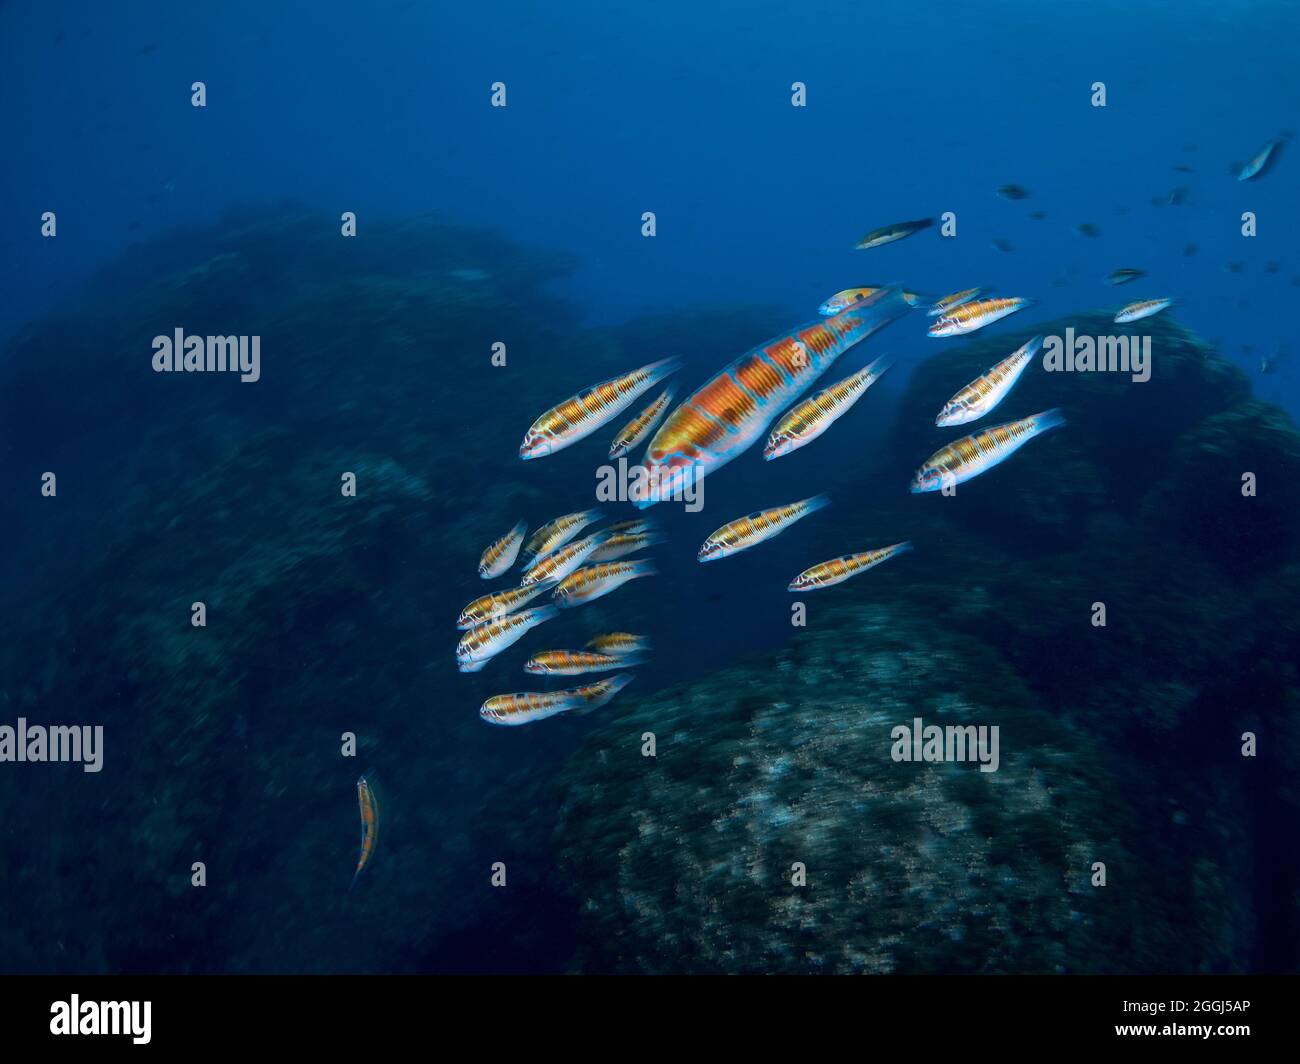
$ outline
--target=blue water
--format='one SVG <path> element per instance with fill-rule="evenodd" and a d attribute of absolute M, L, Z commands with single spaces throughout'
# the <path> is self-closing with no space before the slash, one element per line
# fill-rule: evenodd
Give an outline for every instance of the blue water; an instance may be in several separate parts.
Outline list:
<path fill-rule="evenodd" d="M 708 350 L 645 349 L 645 359 L 686 355 L 691 387 L 767 336 L 814 317 L 819 303 L 840 288 L 896 282 L 934 296 L 978 284 L 1035 299 L 1028 323 L 1163 295 L 1175 298 L 1178 319 L 1246 373 L 1255 394 L 1300 417 L 1292 309 L 1300 292 L 1298 150 L 1287 138 L 1300 124 L 1300 5 L 1288 2 L 908 3 L 661 3 L 638 10 L 584 0 L 561 4 L 342 3 L 185 5 L 147 0 L 124 6 L 6 0 L 0 13 L 0 342 L 76 308 L 88 278 L 110 285 L 125 259 L 215 225 L 232 209 L 314 211 L 326 226 L 355 211 L 361 243 L 379 224 L 424 217 L 492 231 L 523 247 L 570 257 L 574 268 L 549 286 L 570 312 L 560 331 L 617 329 L 645 316 L 752 306 L 752 325 Z M 674 551 L 660 566 L 675 590 L 652 616 L 665 660 L 640 683 L 646 690 L 705 675 L 747 654 L 775 651 L 789 636 L 785 587 L 762 581 L 769 569 L 792 575 L 807 560 L 794 542 L 776 543 L 765 556 L 697 569 L 691 551 L 701 522 L 661 506 Z M 569 902 L 555 902 L 554 920 L 528 945 L 488 918 L 454 917 L 440 933 L 411 946 L 395 922 L 363 947 L 340 946 L 352 917 L 333 914 L 331 945 L 297 940 L 284 965 L 315 970 L 556 969 L 568 967 Z M 584 728 L 566 722 L 529 739 L 480 731 L 447 737 L 465 774 L 404 796 L 388 734 L 389 799 L 445 803 L 418 821 L 445 824 L 453 859 L 496 857 L 466 780 L 546 773 L 574 749 Z M 872 497 L 860 471 L 886 444 L 885 416 L 837 428 L 839 441 L 766 469 L 767 497 L 754 498 L 753 473 L 710 480 L 709 514 L 733 516 L 819 490 Z M 280 965 L 226 943 L 205 966 L 185 949 L 121 944 L 85 958 L 91 969 L 268 970 Z M 88 556 L 124 531 L 105 513 L 72 530 L 44 514 L 11 523 L 11 565 L 52 541 L 72 559 Z M 900 360 L 870 398 L 892 411 L 916 365 L 939 345 L 913 324 L 892 329 L 873 350 Z M 460 557 L 454 579 L 434 579 L 452 560 L 406 560 L 387 590 L 425 580 L 459 603 L 479 591 Z M 954 213 L 955 239 L 933 229 L 877 250 L 854 251 L 855 241 L 877 225 Z M 257 838 L 259 859 L 273 865 L 276 845 L 304 819 L 331 835 L 306 801 Z M 500 423 L 476 426 L 498 439 L 504 468 L 532 414 L 502 407 Z M 550 473 L 554 514 L 591 505 L 586 480 Z M 478 689 L 439 675 L 437 711 L 472 713 Z M 1273 166 L 1255 181 L 1237 182 L 1233 169 L 1278 136 L 1287 140 Z M 15 708 L 57 663 L 34 662 L 4 692 Z M 490 478 L 490 470 L 457 468 L 454 438 L 423 473 Z M 493 269 L 492 262 L 422 262 L 414 254 L 399 271 Z M 105 698 L 129 706 L 135 675 L 104 674 Z M 22 953 L 19 969 L 60 970 L 79 961 Z M 125 496 L 164 484 L 165 455 L 150 481 L 100 488 Z M 593 382 L 565 359 L 544 369 L 568 384 Z M 224 900 L 254 927 L 258 901 L 236 893 Z M 353 832 L 351 795 L 345 783 L 331 812 Z M 1121 266 L 1145 270 L 1140 281 L 1114 288 L 1105 278 Z M 230 419 L 232 444 L 246 428 L 231 406 L 212 413 Z M 994 190 L 1012 182 L 1030 191 L 1024 200 L 1001 199 Z M 41 238 L 44 211 L 57 213 L 58 237 Z M 398 736 L 430 738 L 421 716 Z M 194 81 L 206 84 L 207 106 L 190 105 Z M 359 671 L 340 680 L 340 690 L 365 690 Z M 1257 216 L 1258 236 L 1240 234 L 1245 211 Z M 65 365 L 67 388 L 85 387 L 76 365 Z M 507 107 L 490 106 L 495 82 L 505 83 Z M 1094 82 L 1105 82 L 1106 107 L 1092 106 Z M 642 236 L 643 212 L 655 213 L 656 235 Z M 791 106 L 794 83 L 806 86 L 806 106 Z M 408 882 L 404 905 L 424 904 Z"/>

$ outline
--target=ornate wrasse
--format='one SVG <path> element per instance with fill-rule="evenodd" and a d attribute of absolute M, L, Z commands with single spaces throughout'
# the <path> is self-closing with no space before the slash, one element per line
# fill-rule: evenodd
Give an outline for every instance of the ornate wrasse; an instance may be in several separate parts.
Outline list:
<path fill-rule="evenodd" d="M 1281 146 L 1282 140 L 1274 139 L 1265 144 L 1263 148 L 1246 164 L 1242 166 L 1237 176 L 1237 181 L 1245 181 L 1255 177 L 1264 170 L 1273 154 Z"/>
<path fill-rule="evenodd" d="M 630 633 L 616 632 L 598 634 L 586 643 L 586 648 L 612 655 L 626 655 L 636 653 L 648 648 L 649 642 L 645 637 Z"/>
<path fill-rule="evenodd" d="M 1173 298 L 1160 298 L 1134 302 L 1127 305 L 1118 312 L 1114 319 L 1114 323 L 1130 323 L 1153 315 L 1171 306 L 1173 302 Z"/>
<path fill-rule="evenodd" d="M 895 286 L 878 292 L 841 313 L 813 321 L 772 340 L 739 357 L 692 394 L 670 414 L 651 440 L 644 457 L 645 488 L 635 504 L 642 509 L 681 492 L 697 479 L 731 461 L 761 438 L 777 414 L 798 399 L 844 351 L 909 310 Z"/>
<path fill-rule="evenodd" d="M 479 573 L 483 579 L 491 579 L 507 571 L 514 563 L 520 552 L 527 526 L 522 520 L 505 535 L 488 546 L 480 558 Z"/>
<path fill-rule="evenodd" d="M 629 422 L 618 434 L 611 445 L 609 455 L 611 459 L 627 454 L 642 443 L 656 427 L 672 400 L 674 389 L 670 387 L 662 392 L 648 407 Z"/>
<path fill-rule="evenodd" d="M 574 710 L 585 713 L 605 705 L 634 678 L 632 674 L 624 673 L 594 683 L 569 690 L 546 693 L 532 692 L 493 696 L 484 703 L 480 710 L 480 717 L 487 723 L 508 726 L 523 725 Z"/>
<path fill-rule="evenodd" d="M 557 610 L 553 605 L 534 608 L 483 623 L 468 631 L 458 645 L 456 653 L 460 672 L 475 672 L 483 668 L 490 659 L 512 645 L 532 628 L 557 615 Z"/>
<path fill-rule="evenodd" d="M 873 550 L 845 555 L 810 567 L 795 577 L 788 586 L 788 590 L 794 592 L 825 588 L 844 582 L 853 576 L 866 571 L 898 554 L 911 550 L 911 543 L 907 541 Z"/>
<path fill-rule="evenodd" d="M 603 381 L 565 400 L 543 413 L 528 430 L 519 449 L 520 457 L 525 460 L 550 455 L 581 440 L 616 417 L 645 392 L 679 367 L 677 359 L 665 359 L 639 368 L 629 373 Z"/>
<path fill-rule="evenodd" d="M 863 286 L 842 290 L 831 296 L 819 306 L 818 310 L 821 315 L 832 315 L 840 312 L 878 292 L 883 291 L 886 286 Z M 901 296 L 909 306 L 915 307 L 921 304 L 923 297 L 915 292 L 901 291 Z"/>
<path fill-rule="evenodd" d="M 927 315 L 933 317 L 942 315 L 973 300 L 985 290 L 981 287 L 975 287 L 956 292 L 941 298 L 927 311 Z"/>
<path fill-rule="evenodd" d="M 828 430 L 835 421 L 849 410 L 865 392 L 893 363 L 878 358 L 863 369 L 837 382 L 796 404 L 779 420 L 765 444 L 763 454 L 765 460 L 772 460 L 810 443 Z"/>
<path fill-rule="evenodd" d="M 581 566 L 592 554 L 609 540 L 611 535 L 608 531 L 602 531 L 569 544 L 535 560 L 524 573 L 521 582 L 521 586 L 529 586 L 545 581 L 562 581 Z"/>
<path fill-rule="evenodd" d="M 932 492 L 964 482 L 998 465 L 1031 439 L 1052 428 L 1064 424 L 1064 419 L 1059 410 L 1053 409 L 1023 419 L 990 428 L 972 436 L 961 438 L 935 452 L 918 470 L 910 487 L 913 493 Z"/>
<path fill-rule="evenodd" d="M 633 579 L 656 574 L 653 562 L 647 559 L 635 562 L 612 562 L 593 565 L 578 569 L 560 583 L 552 593 L 553 601 L 563 609 L 588 603 L 606 595 Z"/>
<path fill-rule="evenodd" d="M 1041 346 L 1043 337 L 1035 336 L 1006 358 L 956 393 L 943 407 L 936 419 L 936 425 L 942 427 L 964 424 L 980 418 L 995 408 L 1010 392 Z"/>
<path fill-rule="evenodd" d="M 793 503 L 756 512 L 729 522 L 711 534 L 701 547 L 697 556 L 699 561 L 706 562 L 723 558 L 748 549 L 776 536 L 804 517 L 828 505 L 829 500 L 824 494 Z"/>
<path fill-rule="evenodd" d="M 652 532 L 626 532 L 615 533 L 611 531 L 606 542 L 588 557 L 590 562 L 614 561 L 662 541 L 662 537 Z"/>
<path fill-rule="evenodd" d="M 552 590 L 556 582 L 550 581 L 517 588 L 513 588 L 481 596 L 468 604 L 461 612 L 457 622 L 458 629 L 467 630 L 490 620 L 499 619 L 521 607 L 540 594 Z"/>
<path fill-rule="evenodd" d="M 600 509 L 594 509 L 566 514 L 549 521 L 534 532 L 524 545 L 522 553 L 531 558 L 538 558 L 546 555 L 568 542 L 584 528 L 601 519 Z"/>
<path fill-rule="evenodd" d="M 595 672 L 609 671 L 638 663 L 630 657 L 621 655 L 612 655 L 596 651 L 558 650 L 547 650 L 535 654 L 523 666 L 525 672 L 540 675 L 579 675 Z"/>
<path fill-rule="evenodd" d="M 914 234 L 933 225 L 933 219 L 928 218 L 891 224 L 871 231 L 867 234 L 855 245 L 855 249 L 869 249 L 899 240 Z"/>
<path fill-rule="evenodd" d="M 372 788 L 364 775 L 357 780 L 357 791 L 362 830 L 360 850 L 353 878 L 353 884 L 372 856 L 377 842 L 378 822 L 378 805 Z"/>
<path fill-rule="evenodd" d="M 1001 319 L 1029 305 L 1031 300 L 1019 297 L 993 298 L 964 303 L 943 314 L 928 331 L 930 337 L 942 337 L 968 334 Z"/>

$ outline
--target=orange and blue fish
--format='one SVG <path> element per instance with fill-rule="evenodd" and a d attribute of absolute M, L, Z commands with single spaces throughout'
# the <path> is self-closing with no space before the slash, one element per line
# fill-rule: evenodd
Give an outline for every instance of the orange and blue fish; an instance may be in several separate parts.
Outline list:
<path fill-rule="evenodd" d="M 832 315 L 838 313 L 884 289 L 887 286 L 860 286 L 839 291 L 830 297 L 819 306 L 818 310 L 821 315 Z M 924 297 L 915 292 L 901 291 L 901 296 L 909 306 L 916 307 L 922 303 Z"/>
<path fill-rule="evenodd" d="M 583 529 L 589 525 L 601 519 L 600 509 L 592 509 L 566 514 L 547 522 L 534 532 L 523 546 L 523 553 L 530 561 L 545 556 L 567 543 Z"/>
<path fill-rule="evenodd" d="M 769 461 L 806 445 L 823 434 L 861 398 L 866 391 L 892 365 L 888 360 L 878 359 L 863 369 L 841 380 L 794 405 L 777 423 L 764 447 L 763 458 Z"/>
<path fill-rule="evenodd" d="M 677 369 L 681 363 L 675 359 L 664 359 L 598 383 L 549 409 L 536 420 L 525 435 L 519 450 L 520 457 L 525 460 L 551 455 L 575 443 L 596 431 L 623 412 L 643 394 Z"/>
<path fill-rule="evenodd" d="M 459 642 L 456 652 L 459 671 L 468 673 L 480 671 L 489 660 L 512 645 L 531 629 L 557 615 L 558 611 L 553 605 L 532 608 L 484 622 L 469 630 Z"/>
<path fill-rule="evenodd" d="M 644 456 L 642 486 L 635 504 L 642 509 L 672 497 L 681 498 L 698 479 L 733 460 L 762 438 L 777 415 L 798 399 L 845 351 L 909 310 L 896 285 L 879 291 L 839 313 L 810 322 L 773 339 L 734 360 L 675 409 L 652 437 Z"/>
<path fill-rule="evenodd" d="M 631 580 L 657 574 L 653 561 L 648 559 L 632 562 L 621 561 L 602 563 L 579 568 L 560 583 L 552 593 L 553 600 L 560 608 L 568 608 L 589 603 L 610 593 Z"/>
<path fill-rule="evenodd" d="M 634 418 L 620 431 L 611 445 L 609 455 L 611 459 L 620 457 L 629 453 L 645 441 L 661 420 L 673 398 L 674 388 L 666 389 L 644 410 Z"/>
<path fill-rule="evenodd" d="M 927 332 L 930 337 L 944 337 L 968 334 L 995 322 L 1029 305 L 1031 300 L 1019 297 L 999 297 L 965 302 L 942 314 Z"/>
<path fill-rule="evenodd" d="M 1059 410 L 1054 409 L 991 428 L 948 444 L 931 455 L 916 473 L 910 489 L 912 493 L 923 493 L 949 489 L 989 470 L 1008 458 L 1029 441 L 1044 432 L 1064 424 L 1064 419 Z"/>
<path fill-rule="evenodd" d="M 522 520 L 506 534 L 488 546 L 481 556 L 479 568 L 480 577 L 484 579 L 492 579 L 507 571 L 514 563 L 520 552 L 527 526 Z"/>
<path fill-rule="evenodd" d="M 697 556 L 700 563 L 721 559 L 751 548 L 778 535 L 796 522 L 829 504 L 829 500 L 824 494 L 804 500 L 756 512 L 729 522 L 711 534 L 701 547 Z"/>
<path fill-rule="evenodd" d="M 353 885 L 363 869 L 372 857 L 377 842 L 378 832 L 378 804 L 371 786 L 364 775 L 357 780 L 357 791 L 362 830 L 359 856 L 352 881 Z"/>
<path fill-rule="evenodd" d="M 800 573 L 787 587 L 790 592 L 800 592 L 830 587 L 841 583 L 880 564 L 888 559 L 911 549 L 911 542 L 902 542 L 886 547 L 842 556 L 813 566 Z"/>
<path fill-rule="evenodd" d="M 942 408 L 936 419 L 936 426 L 948 427 L 967 423 L 979 419 L 999 405 L 1010 392 L 1041 346 L 1043 337 L 1036 336 L 955 394 Z"/>

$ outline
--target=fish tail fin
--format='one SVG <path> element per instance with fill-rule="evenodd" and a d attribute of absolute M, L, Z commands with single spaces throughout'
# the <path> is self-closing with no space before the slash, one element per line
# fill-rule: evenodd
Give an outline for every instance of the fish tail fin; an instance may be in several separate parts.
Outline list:
<path fill-rule="evenodd" d="M 633 563 L 633 579 L 641 577 L 657 575 L 658 571 L 653 559 L 644 559 Z"/>
<path fill-rule="evenodd" d="M 607 688 L 606 693 L 594 701 L 586 701 L 574 711 L 576 715 L 584 716 L 606 705 L 624 688 L 634 679 L 634 673 L 620 673 L 604 681 Z"/>
<path fill-rule="evenodd" d="M 646 367 L 648 374 L 655 384 L 681 369 L 684 363 L 680 357 L 672 356 L 655 362 Z"/>
<path fill-rule="evenodd" d="M 540 624 L 548 620 L 555 618 L 560 612 L 558 607 L 551 605 L 544 605 L 536 608 L 534 612 L 534 624 Z"/>
<path fill-rule="evenodd" d="M 1035 415 L 1030 418 L 1036 433 L 1042 433 L 1066 424 L 1066 420 L 1060 408 L 1053 408 Z"/>
<path fill-rule="evenodd" d="M 897 554 L 910 552 L 914 549 L 912 541 L 903 541 L 893 545 L 893 552 Z"/>
<path fill-rule="evenodd" d="M 812 513 L 824 508 L 829 505 L 831 501 L 829 495 L 822 493 L 802 501 L 802 504 L 808 513 Z"/>
<path fill-rule="evenodd" d="M 864 373 L 870 375 L 874 378 L 877 379 L 890 369 L 895 364 L 896 360 L 892 355 L 881 354 L 864 368 Z"/>

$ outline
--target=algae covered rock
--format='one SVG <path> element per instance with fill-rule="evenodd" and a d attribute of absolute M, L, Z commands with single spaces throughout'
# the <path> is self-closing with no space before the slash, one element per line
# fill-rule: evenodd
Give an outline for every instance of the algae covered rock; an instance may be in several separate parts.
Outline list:
<path fill-rule="evenodd" d="M 564 797 L 556 838 L 562 870 L 580 899 L 582 935 L 579 965 L 597 970 L 743 972 L 920 972 L 1101 971 L 1141 969 L 1141 945 L 1159 924 L 1129 885 L 1099 890 L 1089 885 L 1094 860 L 1132 868 L 1135 862 L 1119 839 L 1126 816 L 1112 802 L 1113 785 L 1084 740 L 1053 721 L 1014 677 L 976 643 L 924 632 L 883 607 L 837 613 L 834 634 L 803 636 L 776 661 L 729 669 L 705 681 L 611 713 L 558 782 Z M 893 760 L 894 728 L 920 717 L 926 724 L 999 726 L 998 770 L 985 773 L 974 763 L 918 764 Z M 641 756 L 646 732 L 656 735 L 656 757 Z M 800 865 L 806 869 L 806 886 L 792 885 Z"/>

